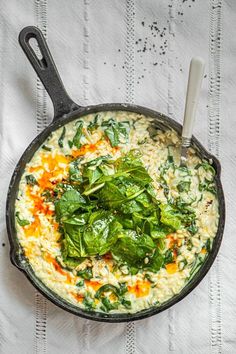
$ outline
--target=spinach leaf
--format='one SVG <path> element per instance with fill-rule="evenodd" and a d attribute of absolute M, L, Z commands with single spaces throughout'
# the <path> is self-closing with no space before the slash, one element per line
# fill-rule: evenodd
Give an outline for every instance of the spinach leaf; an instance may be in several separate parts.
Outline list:
<path fill-rule="evenodd" d="M 113 210 L 117 210 L 125 214 L 130 214 L 136 212 L 142 211 L 143 207 L 135 199 L 142 193 L 144 189 L 140 189 L 140 187 L 133 185 L 132 187 L 119 183 L 116 185 L 111 182 L 106 182 L 103 187 L 99 192 L 98 197 L 101 203 L 105 208 Z"/>
<path fill-rule="evenodd" d="M 126 198 L 125 197 L 121 192 L 117 186 L 113 183 L 109 182 L 106 182 L 103 187 L 100 191 L 98 196 L 100 200 L 102 200 L 103 205 L 108 208 L 113 209 L 114 209 L 123 203 Z"/>
<path fill-rule="evenodd" d="M 193 278 L 196 273 L 198 272 L 201 267 L 203 263 L 205 258 L 205 254 L 203 254 L 199 253 L 196 258 L 192 266 L 189 276 L 189 280 Z"/>
<path fill-rule="evenodd" d="M 180 210 L 180 212 L 184 210 L 185 214 L 188 211 L 192 211 L 192 210 L 189 206 L 194 200 L 195 202 L 195 199 L 190 202 L 190 203 L 185 201 L 180 197 L 179 197 L 175 199 L 173 203 L 171 203 L 175 209 L 176 208 L 179 212 Z"/>
<path fill-rule="evenodd" d="M 90 122 L 87 128 L 90 132 L 92 132 L 98 128 L 99 127 L 98 118 L 99 120 L 99 115 L 97 115 L 99 114 L 95 115 L 94 120 Z"/>
<path fill-rule="evenodd" d="M 38 183 L 35 177 L 31 174 L 25 176 L 26 182 L 28 185 L 33 186 L 38 184 Z"/>
<path fill-rule="evenodd" d="M 93 194 L 99 190 L 103 187 L 105 183 L 101 183 L 97 184 L 95 186 L 86 188 L 84 192 L 83 191 L 83 195 L 88 196 Z"/>
<path fill-rule="evenodd" d="M 155 281 L 153 281 L 150 274 L 149 273 L 145 273 L 144 275 L 144 279 L 147 279 L 150 283 L 155 284 Z"/>
<path fill-rule="evenodd" d="M 138 195 L 137 196 L 135 199 L 138 203 L 142 205 L 143 208 L 148 208 L 150 212 L 152 203 L 152 198 L 147 193 L 142 190 L 143 192 Z"/>
<path fill-rule="evenodd" d="M 86 224 L 88 221 L 90 214 L 88 213 L 82 213 L 78 214 L 74 214 L 71 216 L 67 218 L 65 216 L 63 219 L 63 223 L 66 224 L 77 225 L 81 226 Z"/>
<path fill-rule="evenodd" d="M 83 133 L 82 128 L 83 130 L 83 122 L 80 122 L 79 120 L 78 124 L 79 122 L 77 130 L 73 138 L 73 142 L 72 140 L 74 146 L 76 146 L 79 150 L 82 144 L 80 142 L 81 136 L 82 138 Z"/>
<path fill-rule="evenodd" d="M 195 166 L 195 169 L 199 169 L 201 167 L 207 172 L 211 172 L 214 177 L 216 173 L 216 172 L 213 166 L 209 163 L 205 161 L 202 161 L 204 162 L 198 164 L 198 165 Z"/>
<path fill-rule="evenodd" d="M 159 239 L 163 238 L 170 233 L 171 229 L 165 225 L 161 224 L 157 226 L 154 226 L 152 230 L 150 232 L 151 237 L 154 239 Z"/>
<path fill-rule="evenodd" d="M 181 228 L 181 220 L 178 213 L 169 205 L 167 204 L 160 204 L 161 216 L 160 221 L 164 224 L 171 227 L 173 230 L 177 230 Z"/>
<path fill-rule="evenodd" d="M 178 174 L 182 177 L 186 177 L 191 176 L 191 172 L 188 168 L 187 166 L 175 166 L 175 169 L 180 173 Z"/>
<path fill-rule="evenodd" d="M 129 200 L 135 199 L 137 200 L 141 193 L 142 195 L 145 190 L 145 188 L 143 188 L 136 184 L 132 183 L 127 179 L 126 179 L 122 181 L 122 184 L 118 184 L 118 186 L 121 191 L 125 196 Z M 145 203 L 145 201 L 147 205 L 148 201 L 149 200 L 142 200 L 146 198 L 141 198 L 140 201 L 141 202 Z"/>
<path fill-rule="evenodd" d="M 56 196 L 60 195 L 60 196 L 67 191 L 71 190 L 75 190 L 74 189 L 72 185 L 67 183 L 66 183 L 61 182 L 57 183 L 56 187 L 53 192 L 54 196 Z"/>
<path fill-rule="evenodd" d="M 120 301 L 123 306 L 127 309 L 131 309 L 132 306 L 130 305 L 132 305 L 131 302 L 132 301 L 127 300 L 123 298 L 124 299 L 120 299 L 122 300 Z"/>
<path fill-rule="evenodd" d="M 214 177 L 216 173 L 215 170 L 212 165 L 211 166 L 208 162 L 204 161 L 196 166 L 195 169 L 203 168 L 205 171 L 210 173 L 209 175 L 202 180 L 202 178 L 200 178 L 199 189 L 199 191 L 206 191 L 210 192 L 215 195 L 216 195 L 217 192 L 216 187 L 214 180 Z"/>
<path fill-rule="evenodd" d="M 69 148 L 72 148 L 73 146 L 73 141 L 69 140 L 68 139 L 68 144 Z"/>
<path fill-rule="evenodd" d="M 104 133 L 108 138 L 110 142 L 112 147 L 118 146 L 121 143 L 125 143 L 128 141 L 130 125 L 129 122 L 118 122 L 112 118 L 108 119 L 110 120 L 104 121 L 102 123 L 102 127 L 105 127 Z"/>
<path fill-rule="evenodd" d="M 210 238 L 208 239 L 207 240 L 205 244 L 205 247 L 208 253 L 211 251 L 212 246 L 212 242 Z"/>
<path fill-rule="evenodd" d="M 198 226 L 197 228 L 196 223 L 194 219 L 189 226 L 187 228 L 189 232 L 193 235 L 195 235 L 198 231 Z"/>
<path fill-rule="evenodd" d="M 77 274 L 77 275 L 82 277 L 83 279 L 88 280 L 92 279 L 93 277 L 92 267 L 88 267 L 83 270 L 78 271 Z"/>
<path fill-rule="evenodd" d="M 90 293 L 87 292 L 83 300 L 83 305 L 84 305 L 86 310 L 89 311 L 91 311 L 95 309 L 96 307 L 96 305 L 92 298 Z"/>
<path fill-rule="evenodd" d="M 102 156 L 90 161 L 83 165 L 83 177 L 85 180 L 85 184 L 87 179 L 88 180 L 87 182 L 90 190 L 91 185 L 98 181 L 98 183 L 102 181 L 103 183 L 103 180 L 99 180 L 102 176 L 106 176 L 114 174 L 114 167 L 108 163 L 112 156 L 108 155 L 104 155 L 106 156 Z M 88 189 L 87 187 L 86 191 L 86 193 Z M 106 180 L 106 179 L 107 178 L 103 179 Z"/>
<path fill-rule="evenodd" d="M 42 149 L 46 151 L 50 151 L 53 150 L 49 147 L 45 145 L 44 146 L 43 144 Z"/>
<path fill-rule="evenodd" d="M 168 264 L 173 262 L 173 253 L 169 248 L 165 253 L 164 260 L 164 264 Z"/>
<path fill-rule="evenodd" d="M 106 284 L 102 286 L 101 286 L 97 291 L 95 295 L 95 298 L 100 299 L 103 297 L 106 292 L 110 292 L 116 296 L 118 299 L 119 295 L 119 288 L 111 284 Z"/>
<path fill-rule="evenodd" d="M 135 224 L 136 229 L 138 228 L 144 233 L 150 235 L 153 239 L 157 239 L 165 237 L 170 231 L 171 229 L 165 225 L 164 226 L 161 222 L 160 224 L 160 218 L 159 214 L 157 210 L 155 210 L 149 215 L 144 215 L 143 210 L 142 213 L 133 213 L 132 215 L 134 226 Z"/>
<path fill-rule="evenodd" d="M 177 198 L 172 205 L 173 208 L 177 214 L 184 226 L 188 228 L 190 233 L 194 234 L 196 233 L 198 229 L 195 222 L 196 216 L 195 212 L 193 208 L 189 206 L 189 203 L 187 203 L 180 198 Z"/>
<path fill-rule="evenodd" d="M 129 265 L 134 266 L 138 264 L 143 261 L 146 256 L 151 253 L 154 248 L 156 247 L 151 237 L 147 235 L 138 235 L 135 231 L 131 230 L 123 230 L 120 234 L 117 242 L 112 249 L 112 253 L 115 259 L 118 259 L 128 263 Z"/>
<path fill-rule="evenodd" d="M 82 182 L 83 180 L 83 178 L 80 170 L 79 167 L 81 159 L 82 158 L 79 158 L 73 161 L 69 164 L 69 177 L 71 182 Z"/>
<path fill-rule="evenodd" d="M 81 286 L 81 288 L 84 287 L 84 280 L 82 280 L 78 282 L 77 281 L 76 286 L 80 288 Z"/>
<path fill-rule="evenodd" d="M 60 257 L 56 257 L 56 260 L 62 268 L 69 270 L 73 270 L 75 268 L 80 264 L 83 262 L 84 258 L 75 258 L 66 256 L 65 252 L 62 252 L 62 260 Z"/>
<path fill-rule="evenodd" d="M 115 309 L 118 309 L 119 305 L 119 302 L 112 302 L 106 297 L 102 297 L 101 301 L 103 305 L 101 308 L 104 312 L 108 312 Z"/>
<path fill-rule="evenodd" d="M 137 202 L 130 203 L 124 207 L 125 213 L 132 212 L 131 210 L 140 210 L 144 207 L 149 207 L 150 205 L 151 197 L 149 193 L 141 194 L 145 191 L 145 187 L 151 180 L 151 179 L 139 160 L 135 158 L 133 161 L 133 152 L 127 157 L 127 161 L 121 159 L 115 160 L 115 170 L 111 163 L 107 163 L 110 156 L 99 158 L 86 164 L 83 171 L 83 177 L 88 179 L 88 186 L 85 188 L 84 195 L 90 195 L 95 193 L 98 198 L 104 202 L 105 201 L 106 208 L 120 208 L 123 203 L 133 199 L 137 199 Z M 98 195 L 97 192 L 100 189 L 102 189 Z M 137 204 L 141 203 L 141 207 Z M 129 162 L 132 161 L 133 165 Z M 94 187 L 91 185 L 95 184 Z"/>
<path fill-rule="evenodd" d="M 174 159 L 172 155 L 168 154 L 167 161 L 169 164 L 173 164 L 174 163 Z"/>
<path fill-rule="evenodd" d="M 117 309 L 119 305 L 120 304 L 121 304 L 126 308 L 131 308 L 131 302 L 123 297 L 123 295 L 127 292 L 127 288 L 126 283 L 121 283 L 119 288 L 115 286 L 110 284 L 106 284 L 99 288 L 95 294 L 95 298 L 100 299 L 103 305 L 101 309 L 105 311 L 105 312 L 109 312 L 110 310 Z M 105 294 L 107 293 L 112 293 L 118 299 L 112 303 L 109 299 Z"/>
<path fill-rule="evenodd" d="M 191 183 L 191 181 L 181 181 L 177 186 L 177 188 L 180 193 L 183 192 L 189 192 Z"/>
<path fill-rule="evenodd" d="M 218 194 L 217 193 L 216 187 L 214 182 L 212 181 L 210 181 L 205 178 L 204 182 L 200 183 L 199 184 L 199 191 L 206 191 L 210 192 L 214 195 Z"/>
<path fill-rule="evenodd" d="M 21 219 L 19 215 L 19 212 L 16 212 L 15 217 L 16 215 L 16 219 L 19 225 L 21 226 L 25 226 L 30 224 L 30 222 L 29 221 L 25 219 Z"/>
<path fill-rule="evenodd" d="M 58 144 L 60 148 L 63 148 L 64 142 L 63 143 L 65 136 L 66 130 L 65 125 L 62 130 L 62 132 L 58 140 Z"/>
<path fill-rule="evenodd" d="M 152 180 L 147 171 L 143 165 L 140 159 L 140 155 L 139 151 L 135 150 L 131 150 L 130 152 L 123 157 L 120 158 L 116 160 L 116 164 L 117 172 L 125 174 L 126 176 L 128 175 L 132 177 L 132 181 L 134 181 L 138 183 L 142 186 L 149 184 Z"/>
<path fill-rule="evenodd" d="M 95 183 L 103 174 L 102 173 L 99 169 L 99 168 L 93 166 L 91 167 L 85 167 L 83 171 L 83 177 L 88 179 L 89 186 Z"/>
<path fill-rule="evenodd" d="M 144 265 L 144 269 L 146 269 L 152 272 L 156 272 L 160 270 L 160 269 L 163 265 L 164 260 L 163 255 L 158 251 L 160 250 L 156 249 L 152 256 L 148 257 L 149 258 L 149 262 L 148 263 Z"/>
<path fill-rule="evenodd" d="M 62 244 L 62 251 L 63 259 L 65 259 L 68 257 L 76 258 L 85 257 L 87 256 L 83 239 L 83 229 L 80 227 L 74 225 L 66 224 L 65 223 L 64 230 L 65 235 Z"/>
<path fill-rule="evenodd" d="M 104 186 L 100 191 L 98 196 L 102 203 L 106 208 L 119 210 L 124 213 L 127 214 L 141 211 L 143 208 L 141 204 L 145 202 L 147 207 L 148 205 L 147 201 L 149 200 L 147 196 L 139 196 L 146 190 L 138 185 L 131 184 L 128 179 L 122 179 L 121 184 L 119 180 L 113 182 L 105 182 Z"/>
<path fill-rule="evenodd" d="M 117 221 L 124 227 L 122 228 L 129 229 L 133 229 L 134 225 L 133 221 L 130 217 L 130 215 L 117 214 L 116 217 Z"/>
<path fill-rule="evenodd" d="M 146 191 L 152 198 L 156 199 L 156 195 L 154 187 L 153 188 L 152 184 L 148 184 L 147 186 L 146 184 Z"/>
<path fill-rule="evenodd" d="M 119 289 L 119 295 L 122 296 L 126 293 L 128 292 L 127 284 L 124 282 L 123 283 L 119 283 L 120 288 Z"/>
<path fill-rule="evenodd" d="M 77 210 L 82 207 L 85 206 L 86 202 L 85 200 L 77 190 L 73 189 L 72 189 L 65 192 L 60 199 L 55 202 L 55 209 L 57 218 L 59 219 L 64 216 L 68 216 L 70 215 Z"/>
<path fill-rule="evenodd" d="M 126 200 L 126 201 L 118 206 L 117 207 L 118 210 L 125 214 L 131 214 L 136 212 L 137 213 L 141 212 L 143 208 L 140 205 L 136 200 Z"/>
<path fill-rule="evenodd" d="M 91 214 L 89 222 L 89 225 L 86 226 L 84 230 L 83 237 L 86 249 L 87 255 L 95 255 L 97 254 L 102 255 L 108 252 L 112 246 L 116 243 L 119 233 L 122 227 L 120 223 L 114 219 L 112 215 L 105 212 L 98 211 Z"/>
<path fill-rule="evenodd" d="M 101 165 L 103 163 L 109 162 L 111 160 L 112 156 L 110 155 L 103 155 L 105 156 L 101 156 L 89 161 L 85 164 L 84 165 L 84 166 L 89 167 L 93 166 L 97 167 Z"/>

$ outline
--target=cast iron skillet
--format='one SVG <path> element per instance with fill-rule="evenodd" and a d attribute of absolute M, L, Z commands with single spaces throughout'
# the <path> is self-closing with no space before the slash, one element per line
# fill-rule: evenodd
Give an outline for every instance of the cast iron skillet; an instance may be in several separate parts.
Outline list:
<path fill-rule="evenodd" d="M 216 171 L 215 182 L 216 180 L 220 216 L 218 230 L 210 253 L 201 268 L 191 281 L 187 284 L 181 292 L 160 306 L 147 309 L 134 314 L 107 314 L 96 312 L 91 312 L 83 310 L 67 302 L 44 285 L 33 271 L 18 241 L 15 225 L 15 201 L 17 196 L 20 180 L 26 165 L 31 159 L 36 151 L 51 133 L 63 125 L 77 118 L 80 118 L 91 113 L 107 111 L 128 111 L 142 114 L 154 118 L 156 126 L 164 130 L 170 128 L 176 130 L 180 135 L 182 126 L 170 118 L 162 114 L 144 107 L 131 104 L 115 104 L 111 103 L 85 107 L 79 106 L 70 99 L 63 85 L 45 40 L 41 31 L 35 27 L 30 26 L 23 29 L 19 35 L 19 42 L 34 69 L 41 80 L 52 100 L 54 108 L 54 117 L 50 125 L 36 137 L 23 154 L 16 167 L 11 180 L 7 197 L 6 216 L 7 230 L 10 243 L 10 255 L 11 261 L 17 268 L 23 272 L 33 285 L 37 289 L 48 299 L 61 308 L 78 316 L 98 321 L 113 322 L 122 322 L 146 318 L 162 311 L 177 303 L 193 290 L 204 277 L 212 265 L 219 250 L 223 234 L 225 219 L 225 207 L 224 196 L 220 179 L 220 163 L 215 157 L 209 154 L 196 138 L 192 138 L 192 146 L 197 150 L 200 157 L 213 161 L 213 166 Z M 42 59 L 39 59 L 29 43 L 30 38 L 35 38 L 41 51 Z"/>

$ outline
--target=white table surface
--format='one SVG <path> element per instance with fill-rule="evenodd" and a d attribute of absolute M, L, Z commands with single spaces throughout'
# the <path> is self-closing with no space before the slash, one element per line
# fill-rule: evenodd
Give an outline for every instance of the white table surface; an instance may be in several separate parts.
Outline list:
<path fill-rule="evenodd" d="M 236 205 L 236 186 L 235 182 L 236 164 L 236 43 L 235 38 L 236 0 L 54 0 L 0 0 L 0 238 L 0 353 L 6 354 L 57 353 L 108 353 L 162 353 L 196 354 L 215 353 L 236 353 L 236 225 L 235 221 Z M 27 25 L 35 25 L 43 30 L 65 85 L 72 98 L 81 105 L 95 104 L 105 102 L 133 102 L 166 113 L 178 121 L 182 120 L 189 62 L 192 56 L 200 55 L 206 60 L 206 70 L 194 134 L 212 153 L 218 156 L 222 164 L 222 176 L 227 206 L 226 226 L 222 245 L 218 258 L 205 278 L 189 296 L 172 308 L 152 318 L 128 324 L 113 324 L 99 323 L 78 318 L 58 308 L 38 294 L 22 273 L 12 266 L 9 260 L 9 248 L 5 223 L 5 202 L 9 181 L 15 165 L 28 144 L 52 119 L 52 104 L 18 44 L 17 37 L 20 30 Z"/>

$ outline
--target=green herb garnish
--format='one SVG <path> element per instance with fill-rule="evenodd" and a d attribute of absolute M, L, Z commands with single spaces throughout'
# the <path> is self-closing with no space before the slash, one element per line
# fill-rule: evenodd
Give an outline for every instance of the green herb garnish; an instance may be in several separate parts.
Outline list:
<path fill-rule="evenodd" d="M 53 150 L 51 148 L 45 145 L 43 145 L 42 148 L 44 150 L 49 151 Z"/>
<path fill-rule="evenodd" d="M 63 127 L 61 135 L 58 140 L 58 144 L 60 148 L 63 148 L 65 135 L 66 133 L 66 129 L 67 128 Z"/>
<path fill-rule="evenodd" d="M 28 220 L 24 219 L 21 218 L 18 211 L 17 213 L 16 211 L 15 217 L 16 215 L 16 219 L 19 225 L 21 226 L 25 226 L 30 224 L 30 222 Z"/>

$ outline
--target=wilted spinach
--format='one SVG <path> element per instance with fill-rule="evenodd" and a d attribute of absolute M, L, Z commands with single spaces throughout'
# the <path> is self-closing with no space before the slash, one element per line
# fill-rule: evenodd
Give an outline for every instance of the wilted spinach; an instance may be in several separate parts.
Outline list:
<path fill-rule="evenodd" d="M 21 226 L 25 226 L 30 224 L 30 222 L 28 220 L 24 219 L 21 218 L 18 211 L 17 213 L 16 211 L 15 217 L 16 215 L 16 219 L 19 225 Z"/>
<path fill-rule="evenodd" d="M 120 235 L 116 244 L 112 249 L 112 253 L 115 259 L 118 259 L 128 263 L 129 265 L 134 266 L 142 264 L 142 263 L 149 253 L 151 255 L 153 250 L 156 248 L 155 244 L 150 236 L 144 234 L 138 235 L 135 231 L 131 230 L 123 230 L 121 235 Z"/>
<path fill-rule="evenodd" d="M 69 177 L 71 182 L 82 182 L 83 180 L 81 172 L 79 167 L 80 165 L 80 158 L 73 160 L 69 165 Z"/>
<path fill-rule="evenodd" d="M 91 280 L 89 279 L 93 278 L 93 276 L 92 267 L 88 267 L 83 270 L 78 271 L 77 274 L 79 276 L 86 280 Z"/>
<path fill-rule="evenodd" d="M 76 190 L 72 189 L 65 192 L 60 199 L 55 202 L 55 209 L 57 218 L 60 219 L 61 217 L 70 215 L 77 210 L 82 207 L 86 205 L 86 201 L 82 195 Z"/>
<path fill-rule="evenodd" d="M 58 144 L 60 148 L 63 148 L 65 135 L 66 131 L 66 129 L 67 128 L 63 127 L 62 132 L 58 140 Z"/>
<path fill-rule="evenodd" d="M 189 192 L 191 183 L 191 181 L 181 181 L 177 186 L 177 188 L 180 193 L 183 192 Z"/>
<path fill-rule="evenodd" d="M 42 149 L 46 151 L 50 151 L 53 150 L 49 147 L 45 145 L 44 146 L 43 144 Z"/>
<path fill-rule="evenodd" d="M 110 215 L 105 212 L 98 211 L 91 214 L 88 225 L 84 228 L 83 237 L 87 255 L 90 256 L 98 254 L 101 255 L 107 253 L 116 242 L 120 231 L 122 227 L 120 223 L 115 220 L 114 216 Z"/>
<path fill-rule="evenodd" d="M 77 147 L 78 149 L 80 148 L 82 144 L 81 144 L 80 140 L 83 134 L 83 130 L 82 132 L 83 126 L 83 122 L 79 121 L 78 124 L 78 126 L 75 134 L 72 141 L 73 145 Z"/>
<path fill-rule="evenodd" d="M 133 275 L 141 268 L 157 272 L 165 262 L 161 240 L 169 233 L 180 228 L 184 225 L 193 226 L 193 217 L 190 211 L 181 212 L 175 205 L 163 204 L 157 201 L 151 184 L 152 180 L 143 165 L 137 150 L 133 150 L 124 156 L 114 161 L 110 156 L 102 156 L 81 165 L 79 159 L 70 162 L 69 177 L 69 183 L 65 189 L 58 187 L 58 195 L 54 203 L 57 219 L 60 223 L 62 234 L 62 255 L 64 263 L 77 264 L 85 257 L 101 255 L 111 252 L 114 258 L 120 263 L 126 264 Z M 170 158 L 168 164 L 174 164 Z"/>
<path fill-rule="evenodd" d="M 112 118 L 108 119 L 110 120 L 104 121 L 102 123 L 102 127 L 104 128 L 104 132 L 105 134 L 108 138 L 112 146 L 113 147 L 117 146 L 121 143 L 126 143 L 128 139 L 129 133 L 130 125 L 128 121 L 118 122 Z"/>
<path fill-rule="evenodd" d="M 99 120 L 99 115 L 97 114 L 94 118 L 94 120 L 90 122 L 87 128 L 90 132 L 92 132 L 98 128 L 99 127 L 98 118 Z"/>

